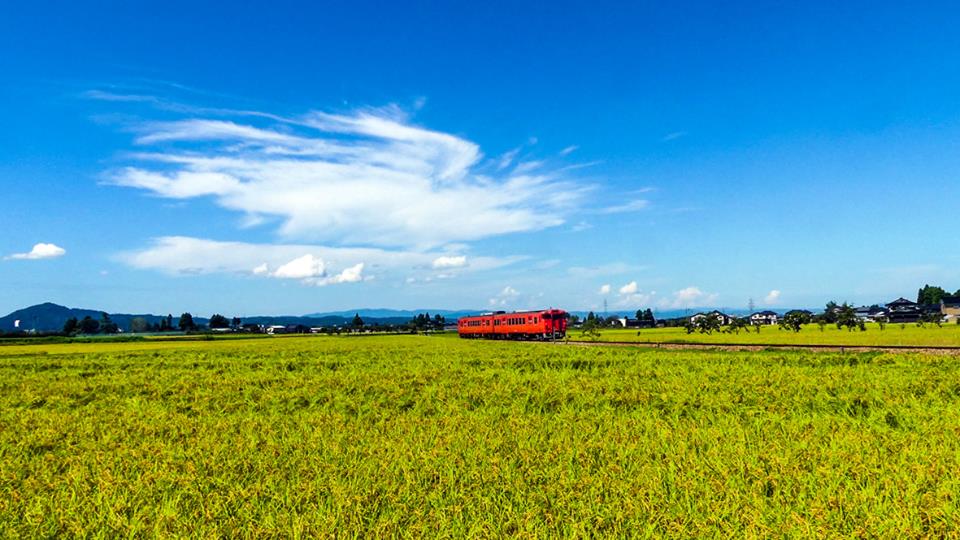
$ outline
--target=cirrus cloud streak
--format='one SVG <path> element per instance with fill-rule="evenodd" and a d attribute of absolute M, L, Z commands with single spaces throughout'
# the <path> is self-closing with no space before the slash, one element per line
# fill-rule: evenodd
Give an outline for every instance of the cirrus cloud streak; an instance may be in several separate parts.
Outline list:
<path fill-rule="evenodd" d="M 148 150 L 129 154 L 133 163 L 109 172 L 108 182 L 173 199 L 212 198 L 219 206 L 242 214 L 246 222 L 257 224 L 279 219 L 279 234 L 287 240 L 323 241 L 339 245 L 368 245 L 428 249 L 436 246 L 511 233 L 534 231 L 562 224 L 584 192 L 539 161 L 535 167 L 520 165 L 492 176 L 478 172 L 482 154 L 477 144 L 453 135 L 416 126 L 396 106 L 341 114 L 313 112 L 291 119 L 266 114 L 239 119 L 197 118 L 137 124 L 135 144 Z"/>

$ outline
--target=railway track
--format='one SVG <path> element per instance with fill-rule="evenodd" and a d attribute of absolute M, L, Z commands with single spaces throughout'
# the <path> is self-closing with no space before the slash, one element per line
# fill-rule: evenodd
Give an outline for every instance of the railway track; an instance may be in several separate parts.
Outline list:
<path fill-rule="evenodd" d="M 671 343 L 643 341 L 576 341 L 572 340 L 553 342 L 559 345 L 588 346 L 606 346 L 623 347 L 628 346 L 674 350 L 679 349 L 705 349 L 739 351 L 781 350 L 805 350 L 823 352 L 916 352 L 932 354 L 955 355 L 960 356 L 960 346 L 931 346 L 897 345 L 876 346 L 860 345 L 803 344 L 720 343 Z"/>

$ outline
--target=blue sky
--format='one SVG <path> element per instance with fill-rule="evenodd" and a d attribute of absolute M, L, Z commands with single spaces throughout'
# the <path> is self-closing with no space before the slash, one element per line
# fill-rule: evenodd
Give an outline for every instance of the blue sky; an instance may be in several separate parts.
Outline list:
<path fill-rule="evenodd" d="M 912 295 L 925 282 L 960 288 L 957 217 L 960 204 L 960 9 L 948 3 L 806 3 L 794 6 L 765 3 L 442 3 L 221 3 L 38 2 L 2 8 L 0 19 L 0 227 L 0 312 L 44 301 L 116 311 L 293 314 L 361 307 L 426 308 L 599 308 L 606 297 L 611 309 L 720 307 L 821 305 L 831 299 L 871 303 Z"/>

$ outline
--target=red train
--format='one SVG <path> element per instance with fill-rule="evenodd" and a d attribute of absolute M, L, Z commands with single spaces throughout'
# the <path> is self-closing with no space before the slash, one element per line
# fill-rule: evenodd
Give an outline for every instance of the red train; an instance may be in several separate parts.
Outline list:
<path fill-rule="evenodd" d="M 515 339 L 541 340 L 546 339 L 558 339 L 566 336 L 568 313 L 558 309 L 518 312 L 498 312 L 468 317 L 463 317 L 458 320 L 458 333 L 460 338 Z"/>

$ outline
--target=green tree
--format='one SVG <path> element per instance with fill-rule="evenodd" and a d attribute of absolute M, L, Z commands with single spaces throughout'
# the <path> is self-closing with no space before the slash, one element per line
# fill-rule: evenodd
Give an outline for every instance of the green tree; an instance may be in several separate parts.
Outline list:
<path fill-rule="evenodd" d="M 80 333 L 85 334 L 95 334 L 99 332 L 100 326 L 100 322 L 87 315 L 80 321 L 79 326 Z"/>
<path fill-rule="evenodd" d="M 231 322 L 224 316 L 220 314 L 215 314 L 211 316 L 209 323 L 209 327 L 212 329 L 216 328 L 217 329 L 228 328 Z"/>
<path fill-rule="evenodd" d="M 143 317 L 134 317 L 130 323 L 130 331 L 133 333 L 141 333 L 149 331 L 150 325 L 148 321 Z"/>
<path fill-rule="evenodd" d="M 78 331 L 79 323 L 76 317 L 71 317 L 65 322 L 63 327 L 62 332 L 67 335 L 72 335 Z"/>
<path fill-rule="evenodd" d="M 825 310 L 822 317 L 826 322 L 831 324 L 836 322 L 837 318 L 837 312 L 839 305 L 834 301 L 830 301 L 825 305 Z"/>
<path fill-rule="evenodd" d="M 711 314 L 703 314 L 694 320 L 694 324 L 696 328 L 700 333 L 709 335 L 715 331 L 719 331 L 721 327 L 721 322 L 719 318 Z"/>
<path fill-rule="evenodd" d="M 930 286 L 929 284 L 925 284 L 918 292 L 917 303 L 923 305 L 935 305 L 940 304 L 941 300 L 944 296 L 948 296 L 948 293 L 942 288 L 938 286 Z"/>
<path fill-rule="evenodd" d="M 231 327 L 234 329 L 240 329 L 242 325 L 242 320 L 238 317 L 233 317 L 231 321 Z"/>
<path fill-rule="evenodd" d="M 172 315 L 168 314 L 165 318 L 162 318 L 159 324 L 159 332 L 166 332 L 173 331 L 174 328 L 172 322 Z"/>
<path fill-rule="evenodd" d="M 352 321 L 351 326 L 356 329 L 361 329 L 364 325 L 364 323 L 361 317 L 360 317 L 358 313 L 356 313 Z"/>
<path fill-rule="evenodd" d="M 841 329 L 845 327 L 850 331 L 859 326 L 859 320 L 856 314 L 855 307 L 845 302 L 836 309 L 836 318 L 835 323 L 838 329 Z"/>
<path fill-rule="evenodd" d="M 730 322 L 726 331 L 728 333 L 733 333 L 738 334 L 742 331 L 748 329 L 748 323 L 746 318 L 737 317 L 733 317 Z"/>
<path fill-rule="evenodd" d="M 798 332 L 802 329 L 803 325 L 809 323 L 811 318 L 807 313 L 800 311 L 792 311 L 787 313 L 780 319 L 779 324 L 780 328 L 793 331 Z"/>
<path fill-rule="evenodd" d="M 104 312 L 101 312 L 100 329 L 101 333 L 111 334 L 115 334 L 119 332 L 119 328 L 117 324 L 112 321 L 108 313 Z"/>
<path fill-rule="evenodd" d="M 597 341 L 600 337 L 600 325 L 596 317 L 590 318 L 588 317 L 587 321 L 583 325 L 581 329 L 581 338 L 591 341 Z"/>
<path fill-rule="evenodd" d="M 180 317 L 178 324 L 178 328 L 182 331 L 187 332 L 191 331 L 195 331 L 197 327 L 192 316 L 189 312 L 184 312 Z"/>

